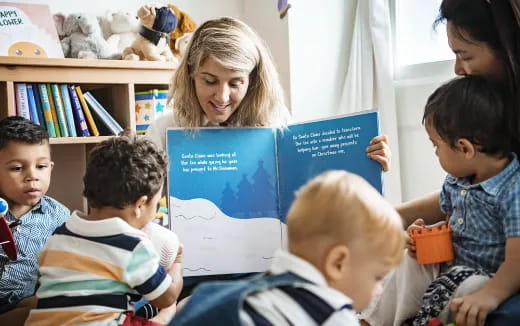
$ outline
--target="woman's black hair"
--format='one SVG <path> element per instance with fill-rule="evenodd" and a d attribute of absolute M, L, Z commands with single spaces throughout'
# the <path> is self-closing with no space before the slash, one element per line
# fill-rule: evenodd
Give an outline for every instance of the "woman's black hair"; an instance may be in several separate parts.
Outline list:
<path fill-rule="evenodd" d="M 508 97 L 512 104 L 507 104 L 506 119 L 508 128 L 514 141 L 515 152 L 520 153 L 520 27 L 519 23 L 520 11 L 520 0 L 443 0 L 439 10 L 439 15 L 434 24 L 434 27 L 441 22 L 447 21 L 453 24 L 461 37 L 462 30 L 474 41 L 484 42 L 503 62 L 507 77 L 505 82 L 512 96 Z"/>

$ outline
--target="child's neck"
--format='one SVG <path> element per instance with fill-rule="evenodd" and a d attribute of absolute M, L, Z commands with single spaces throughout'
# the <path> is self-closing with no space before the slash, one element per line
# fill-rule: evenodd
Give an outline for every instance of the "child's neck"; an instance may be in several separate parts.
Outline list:
<path fill-rule="evenodd" d="M 133 214 L 131 207 L 128 206 L 122 209 L 111 207 L 94 208 L 90 207 L 90 213 L 84 218 L 91 221 L 95 221 L 107 219 L 117 217 L 122 219 L 130 225 L 136 228 L 141 228 L 135 225 L 135 218 L 132 218 Z"/>
<path fill-rule="evenodd" d="M 20 218 L 26 214 L 31 211 L 34 206 L 26 205 L 22 205 L 13 203 L 9 201 L 8 202 L 9 206 L 9 210 L 11 214 L 15 216 L 16 218 Z"/>
<path fill-rule="evenodd" d="M 487 180 L 495 176 L 505 169 L 512 159 L 510 156 L 499 158 L 491 156 L 485 154 L 481 154 L 477 161 L 475 165 L 475 173 L 472 180 L 471 184 L 477 184 Z"/>
<path fill-rule="evenodd" d="M 85 219 L 93 221 L 102 220 L 111 218 L 115 217 L 119 217 L 123 219 L 125 219 L 127 213 L 125 209 L 120 209 L 112 207 L 110 207 L 94 208 L 90 207 L 90 211 L 89 213 L 85 218 Z"/>

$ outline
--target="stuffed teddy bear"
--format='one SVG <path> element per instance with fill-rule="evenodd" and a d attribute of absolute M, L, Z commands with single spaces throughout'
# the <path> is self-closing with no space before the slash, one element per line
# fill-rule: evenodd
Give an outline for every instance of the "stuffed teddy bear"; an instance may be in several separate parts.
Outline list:
<path fill-rule="evenodd" d="M 171 32 L 170 37 L 170 47 L 175 56 L 179 57 L 183 57 L 176 48 L 177 40 L 187 33 L 191 33 L 195 31 L 197 27 L 197 25 L 193 19 L 186 13 L 182 11 L 178 8 L 172 4 L 168 4 L 168 7 L 173 10 L 177 18 L 178 22 L 177 27 Z"/>
<path fill-rule="evenodd" d="M 66 17 L 62 14 L 55 14 L 54 19 L 58 32 L 62 36 L 61 43 L 65 57 L 72 58 L 87 58 L 91 59 L 102 58 L 104 59 L 113 58 L 113 51 L 101 34 L 101 30 L 96 17 L 93 15 L 82 13 L 71 14 Z"/>
<path fill-rule="evenodd" d="M 132 45 L 123 51 L 123 59 L 128 60 L 170 61 L 178 64 L 177 58 L 173 55 L 168 42 L 168 34 L 177 27 L 177 19 L 173 11 L 167 7 L 159 4 L 152 3 L 144 6 L 139 9 L 137 14 L 141 23 L 141 27 L 137 36 Z"/>
<path fill-rule="evenodd" d="M 127 12 L 119 11 L 117 12 L 107 11 L 104 17 L 98 17 L 103 35 L 107 42 L 112 48 L 114 53 L 120 56 L 124 50 L 131 45 L 138 35 L 140 24 L 138 17 Z"/>

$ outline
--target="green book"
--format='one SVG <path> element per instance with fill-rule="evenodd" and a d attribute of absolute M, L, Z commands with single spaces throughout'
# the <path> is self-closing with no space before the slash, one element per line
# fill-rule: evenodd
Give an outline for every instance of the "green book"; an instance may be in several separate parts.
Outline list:
<path fill-rule="evenodd" d="M 56 133 L 56 137 L 62 137 L 59 126 L 57 115 L 51 89 L 50 84 L 44 84 L 46 85 L 47 95 L 51 110 L 53 125 L 54 123 L 54 128 Z"/>
<path fill-rule="evenodd" d="M 54 101 L 56 112 L 59 128 L 60 128 L 60 132 L 62 137 L 70 137 L 66 119 L 63 103 L 58 86 L 57 84 L 51 84 L 50 86 Z"/>
<path fill-rule="evenodd" d="M 47 89 L 45 84 L 38 84 L 40 99 L 46 127 L 49 134 L 49 137 L 55 138 L 57 137 L 53 120 L 52 115 L 50 103 L 49 101 Z"/>

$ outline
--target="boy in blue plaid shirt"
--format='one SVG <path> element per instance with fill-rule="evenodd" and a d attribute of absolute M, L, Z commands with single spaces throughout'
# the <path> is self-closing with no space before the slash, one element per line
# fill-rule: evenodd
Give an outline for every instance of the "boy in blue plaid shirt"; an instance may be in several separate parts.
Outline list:
<path fill-rule="evenodd" d="M 49 187 L 52 169 L 54 164 L 51 159 L 51 154 L 48 133 L 43 127 L 24 118 L 13 116 L 0 120 L 0 197 L 4 198 L 9 204 L 9 211 L 6 216 L 8 223 L 22 223 L 14 228 L 13 234 L 18 250 L 18 257 L 16 261 L 10 261 L 0 246 L 0 323 L 10 324 L 5 319 L 5 313 L 16 307 L 23 298 L 33 297 L 38 277 L 38 257 L 41 249 L 54 230 L 68 219 L 70 214 L 68 209 L 55 200 L 45 195 Z"/>
<path fill-rule="evenodd" d="M 418 218 L 408 229 L 423 228 L 449 217 L 455 257 L 451 264 L 419 265 L 415 259 L 413 242 L 409 239 L 408 248 L 409 253 L 395 273 L 386 280 L 383 293 L 361 315 L 369 325 L 400 325 L 407 320 L 413 320 L 413 325 L 426 325 L 432 318 L 438 318 L 444 323 L 454 321 L 459 325 L 483 325 L 489 312 L 493 311 L 502 302 L 520 289 L 520 188 L 520 168 L 517 156 L 512 151 L 512 136 L 507 133 L 506 97 L 499 88 L 480 77 L 469 76 L 455 79 L 438 88 L 428 99 L 423 117 L 423 122 L 442 167 L 448 174 L 443 185 L 438 206 L 425 205 L 415 214 Z"/>

